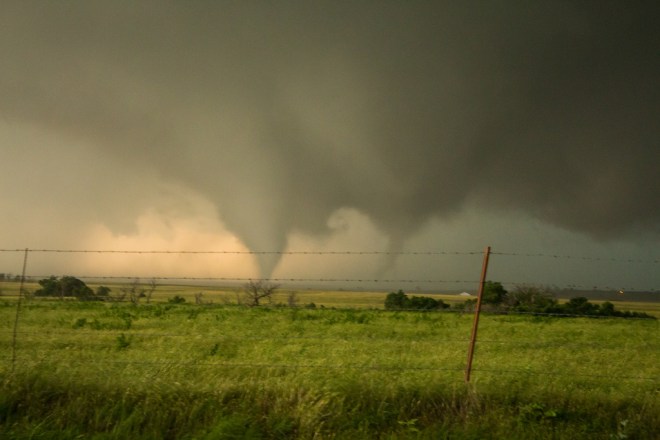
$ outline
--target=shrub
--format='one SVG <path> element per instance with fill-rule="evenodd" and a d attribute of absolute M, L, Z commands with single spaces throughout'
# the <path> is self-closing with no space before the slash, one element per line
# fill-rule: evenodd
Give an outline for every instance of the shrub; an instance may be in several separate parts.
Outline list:
<path fill-rule="evenodd" d="M 390 310 L 398 310 L 405 309 L 407 304 L 408 299 L 406 294 L 401 290 L 397 292 L 392 292 L 387 295 L 385 301 L 385 309 Z"/>
<path fill-rule="evenodd" d="M 106 299 L 110 296 L 111 290 L 109 287 L 105 286 L 98 286 L 96 290 L 96 296 L 100 299 Z"/>
<path fill-rule="evenodd" d="M 428 310 L 439 309 L 449 307 L 443 301 L 428 297 L 412 296 L 409 300 L 409 304 L 408 308 L 418 310 Z"/>
<path fill-rule="evenodd" d="M 482 304 L 501 305 L 506 301 L 508 292 L 504 288 L 500 282 L 486 281 L 484 285 L 482 297 Z"/>
<path fill-rule="evenodd" d="M 408 297 L 401 289 L 397 292 L 392 292 L 387 295 L 385 301 L 385 310 L 432 310 L 448 308 L 449 305 L 440 300 L 428 297 L 416 296 Z"/>
<path fill-rule="evenodd" d="M 526 312 L 543 312 L 556 307 L 558 303 L 552 296 L 550 292 L 534 286 L 517 286 L 515 290 L 512 292 L 507 293 L 507 304 L 512 310 Z"/>
<path fill-rule="evenodd" d="M 116 347 L 118 350 L 122 350 L 128 348 L 130 345 L 132 341 L 132 337 L 130 336 L 127 337 L 124 333 L 121 333 L 116 339 Z"/>
<path fill-rule="evenodd" d="M 34 296 L 67 297 L 74 297 L 80 300 L 92 300 L 99 299 L 92 289 L 87 286 L 82 280 L 72 276 L 64 276 L 60 278 L 53 276 L 38 281 L 41 288 L 34 292 Z"/>

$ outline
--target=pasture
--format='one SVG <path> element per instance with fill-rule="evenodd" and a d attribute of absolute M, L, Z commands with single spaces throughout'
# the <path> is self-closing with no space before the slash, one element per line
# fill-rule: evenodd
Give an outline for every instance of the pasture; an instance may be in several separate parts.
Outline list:
<path fill-rule="evenodd" d="M 493 315 L 482 315 L 471 383 L 462 381 L 473 315 L 450 312 L 392 312 L 381 310 L 385 292 L 297 292 L 298 307 L 284 307 L 291 292 L 281 291 L 270 306 L 251 308 L 235 305 L 236 289 L 160 286 L 150 304 L 103 303 L 34 299 L 23 302 L 14 341 L 15 299 L 0 297 L 0 438 L 196 439 L 259 438 L 341 439 L 346 438 L 473 438 L 652 439 L 660 432 L 660 336 L 658 320 L 604 319 Z M 634 310 L 650 312 L 655 305 L 634 303 Z M 175 295 L 188 299 L 183 305 L 166 302 Z M 197 292 L 203 291 L 203 304 L 192 304 Z"/>

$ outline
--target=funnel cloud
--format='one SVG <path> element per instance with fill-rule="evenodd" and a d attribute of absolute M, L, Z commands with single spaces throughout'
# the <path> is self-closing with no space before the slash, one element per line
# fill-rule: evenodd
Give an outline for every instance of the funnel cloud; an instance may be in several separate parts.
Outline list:
<path fill-rule="evenodd" d="M 125 230 L 151 197 L 158 180 L 176 184 L 211 201 L 224 225 L 253 251 L 284 251 L 292 234 L 322 235 L 329 233 L 328 219 L 340 209 L 353 209 L 366 216 L 388 240 L 390 250 L 402 250 L 407 240 L 434 221 L 452 218 L 473 205 L 485 212 L 515 212 L 539 222 L 597 240 L 657 240 L 660 229 L 658 52 L 659 48 L 658 6 L 653 2 L 386 2 L 229 2 L 175 1 L 99 2 L 95 1 L 41 2 L 8 1 L 0 17 L 0 114 L 5 132 L 20 128 L 42 134 L 29 153 L 6 147 L 6 163 L 47 154 L 55 163 L 90 159 L 60 175 L 57 166 L 45 167 L 39 181 L 46 185 L 56 176 L 95 195 L 86 198 L 87 214 L 117 230 Z M 276 254 L 259 255 L 262 276 L 268 276 L 280 260 Z"/>

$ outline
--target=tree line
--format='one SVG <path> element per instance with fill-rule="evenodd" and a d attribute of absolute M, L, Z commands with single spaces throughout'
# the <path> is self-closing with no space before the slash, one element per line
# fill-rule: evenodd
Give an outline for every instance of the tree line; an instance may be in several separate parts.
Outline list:
<path fill-rule="evenodd" d="M 648 313 L 617 310 L 612 302 L 606 301 L 600 304 L 596 304 L 581 296 L 572 298 L 566 302 L 560 303 L 549 290 L 534 286 L 518 286 L 511 292 L 506 290 L 500 282 L 488 281 L 484 283 L 482 297 L 482 308 L 486 311 L 505 313 L 511 312 L 520 313 L 580 316 L 657 319 Z M 75 298 L 81 301 L 129 301 L 137 305 L 143 298 L 148 304 L 157 286 L 154 279 L 144 285 L 136 278 L 130 285 L 121 287 L 115 292 L 109 287 L 101 285 L 93 289 L 74 276 L 50 277 L 37 281 L 41 287 L 32 294 L 37 297 Z M 387 294 L 384 305 L 386 310 L 441 310 L 450 308 L 463 311 L 470 311 L 474 309 L 477 300 L 473 298 L 450 305 L 441 300 L 426 296 L 409 296 L 402 290 Z M 263 281 L 252 281 L 244 286 L 243 296 L 237 303 L 253 307 L 259 306 L 262 300 L 270 300 L 279 286 Z M 295 292 L 288 297 L 289 306 L 296 306 Z M 202 303 L 200 294 L 195 303 Z"/>
<path fill-rule="evenodd" d="M 592 303 L 585 297 L 575 297 L 561 304 L 550 291 L 536 286 L 518 286 L 511 292 L 507 291 L 500 282 L 486 281 L 482 294 L 482 306 L 485 311 L 526 313 L 535 314 L 549 314 L 561 316 L 579 316 L 636 318 L 657 319 L 653 316 L 642 312 L 637 312 L 616 310 L 614 304 L 608 301 L 598 304 Z M 385 310 L 438 310 L 451 307 L 442 301 L 429 297 L 409 296 L 401 290 L 387 294 L 385 301 Z M 476 304 L 476 299 L 472 298 L 452 306 L 455 309 L 467 311 L 473 310 Z"/>
<path fill-rule="evenodd" d="M 14 275 L 10 273 L 0 273 L 0 282 L 5 281 L 9 281 L 20 282 L 21 280 L 21 275 Z"/>
<path fill-rule="evenodd" d="M 111 288 L 101 285 L 92 290 L 84 281 L 72 276 L 63 276 L 61 277 L 51 276 L 48 278 L 42 279 L 37 282 L 41 287 L 32 294 L 37 297 L 44 297 L 75 298 L 81 301 L 122 301 L 127 300 L 135 304 L 139 303 L 144 298 L 148 304 L 151 299 L 153 293 L 156 289 L 156 283 L 154 279 L 145 285 L 141 284 L 140 279 L 135 279 L 130 285 L 121 287 L 114 292 Z"/>

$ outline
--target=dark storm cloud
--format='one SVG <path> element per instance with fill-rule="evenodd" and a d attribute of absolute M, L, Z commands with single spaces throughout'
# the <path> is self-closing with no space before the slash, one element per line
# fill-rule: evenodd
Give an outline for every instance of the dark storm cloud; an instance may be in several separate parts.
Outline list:
<path fill-rule="evenodd" d="M 327 2 L 83 2 L 6 2 L 0 20 L 0 111 L 5 121 L 25 123 L 76 138 L 135 164 L 155 168 L 163 177 L 183 183 L 213 199 L 226 225 L 254 249 L 283 249 L 289 231 L 323 232 L 328 216 L 339 207 L 354 207 L 366 213 L 390 236 L 394 247 L 431 217 L 456 212 L 469 200 L 490 207 L 524 211 L 546 222 L 605 239 L 638 230 L 657 232 L 660 224 L 658 102 L 658 8 L 653 3 L 583 2 Z M 273 262 L 262 261 L 266 271 Z"/>

